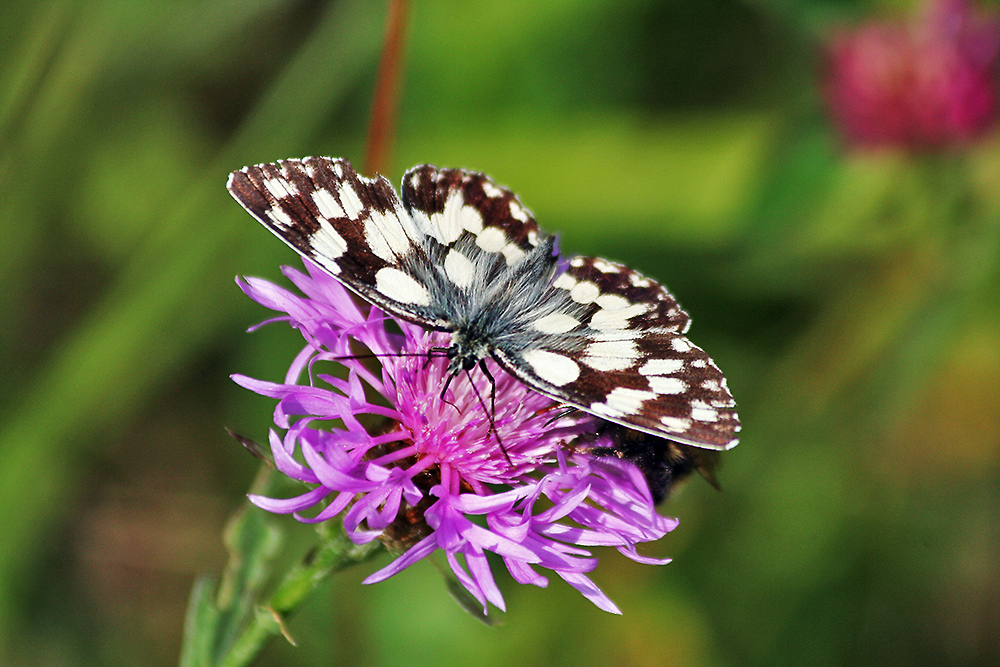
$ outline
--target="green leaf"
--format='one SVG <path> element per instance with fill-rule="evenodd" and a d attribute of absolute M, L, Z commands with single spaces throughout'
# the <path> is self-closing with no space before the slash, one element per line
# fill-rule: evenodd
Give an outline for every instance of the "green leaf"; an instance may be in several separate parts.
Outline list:
<path fill-rule="evenodd" d="M 219 611 L 215 604 L 217 581 L 214 577 L 202 576 L 197 579 L 192 589 L 184 624 L 184 638 L 178 667 L 206 667 L 213 664 L 214 645 L 219 623 Z"/>

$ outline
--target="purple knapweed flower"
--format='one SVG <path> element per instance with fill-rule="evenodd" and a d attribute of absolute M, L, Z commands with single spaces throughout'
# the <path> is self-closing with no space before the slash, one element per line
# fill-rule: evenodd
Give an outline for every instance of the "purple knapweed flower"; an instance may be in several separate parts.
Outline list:
<path fill-rule="evenodd" d="M 964 144 L 980 136 L 992 127 L 996 117 L 998 100 L 997 79 L 1000 50 L 1000 20 L 994 12 L 976 16 L 968 0 L 931 0 L 916 20 L 909 22 L 876 21 L 836 34 L 829 48 L 824 88 L 831 114 L 851 144 L 865 147 L 894 146 L 915 149 L 932 149 Z"/>
<path fill-rule="evenodd" d="M 269 438 L 275 466 L 283 473 L 312 487 L 297 498 L 281 499 L 251 496 L 252 502 L 269 512 L 292 513 L 302 522 L 319 522 L 341 516 L 348 536 L 359 545 L 379 538 L 400 556 L 364 581 L 380 582 L 440 549 L 458 580 L 485 609 L 487 601 L 504 610 L 504 601 L 494 579 L 485 553 L 497 553 L 516 582 L 546 587 L 547 579 L 539 570 L 552 570 L 603 610 L 621 613 L 587 575 L 598 564 L 589 547 L 613 546 L 633 560 L 657 565 L 668 561 L 639 556 L 635 544 L 658 539 L 678 525 L 676 520 L 657 515 L 644 476 L 632 465 L 610 457 L 595 458 L 572 448 L 572 440 L 592 426 L 588 414 L 568 413 L 488 361 L 495 386 L 478 370 L 454 378 L 442 400 L 441 393 L 447 379 L 447 360 L 441 358 L 450 336 L 388 317 L 375 306 L 359 307 L 338 281 L 307 261 L 308 275 L 286 267 L 285 274 L 303 293 L 302 297 L 261 279 L 238 281 L 245 293 L 260 304 L 284 314 L 269 321 L 285 321 L 302 332 L 307 344 L 291 365 L 283 384 L 234 375 L 236 383 L 278 401 L 273 420 L 283 435 L 273 430 Z M 337 376 L 320 373 L 323 364 L 342 370 Z"/>

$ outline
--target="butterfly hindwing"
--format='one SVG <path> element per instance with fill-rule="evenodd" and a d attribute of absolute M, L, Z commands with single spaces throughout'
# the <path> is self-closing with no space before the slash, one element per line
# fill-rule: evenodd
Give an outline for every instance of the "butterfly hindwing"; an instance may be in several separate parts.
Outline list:
<path fill-rule="evenodd" d="M 499 355 L 505 366 L 539 391 L 604 419 L 680 443 L 715 449 L 728 449 L 736 444 L 739 425 L 725 378 L 709 357 L 683 335 L 689 325 L 689 318 L 660 284 L 618 264 L 599 259 L 575 257 L 566 271 L 554 280 L 548 301 L 566 303 L 558 315 L 565 324 L 558 338 L 540 338 L 535 346 L 509 353 L 501 350 Z"/>

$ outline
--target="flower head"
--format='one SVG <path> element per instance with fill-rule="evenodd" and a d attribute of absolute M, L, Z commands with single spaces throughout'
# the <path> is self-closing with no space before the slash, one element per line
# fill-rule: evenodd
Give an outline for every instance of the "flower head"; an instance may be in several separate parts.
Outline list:
<path fill-rule="evenodd" d="M 1000 52 L 1000 19 L 994 14 L 976 17 L 968 0 L 931 0 L 918 20 L 911 23 L 877 21 L 837 34 L 830 45 L 824 93 L 832 114 L 850 143 L 862 146 L 899 146 L 913 148 L 936 148 L 965 143 L 983 134 L 993 125 L 997 110 L 997 69 Z"/>
<path fill-rule="evenodd" d="M 267 511 L 294 514 L 300 521 L 317 522 L 341 516 L 349 539 L 359 544 L 379 539 L 402 554 L 364 583 L 380 582 L 440 549 L 460 583 L 483 605 L 505 606 L 486 557 L 488 551 L 499 556 L 516 582 L 545 586 L 548 580 L 538 570 L 551 570 L 604 610 L 621 613 L 586 575 L 598 564 L 588 547 L 613 546 L 632 559 L 646 563 L 668 562 L 639 556 L 635 544 L 658 539 L 675 527 L 678 521 L 657 515 L 645 480 L 634 465 L 610 458 L 595 458 L 566 445 L 593 426 L 589 415 L 563 413 L 551 400 L 535 392 L 488 360 L 489 376 L 477 370 L 448 380 L 446 360 L 440 358 L 450 338 L 386 316 L 376 307 L 360 308 L 336 279 L 308 262 L 308 275 L 286 267 L 285 274 L 304 293 L 302 297 L 261 279 L 240 280 L 240 287 L 255 301 L 284 315 L 276 317 L 301 330 L 307 344 L 292 364 L 282 384 L 233 375 L 239 385 L 278 400 L 273 419 L 284 434 L 271 430 L 270 443 L 275 465 L 281 472 L 312 487 L 297 498 L 279 499 L 252 496 L 250 500 Z M 326 364 L 338 364 L 344 370 L 336 376 L 320 372 Z M 376 356 L 381 366 L 373 370 L 364 356 Z M 358 343 L 371 352 L 359 354 Z"/>

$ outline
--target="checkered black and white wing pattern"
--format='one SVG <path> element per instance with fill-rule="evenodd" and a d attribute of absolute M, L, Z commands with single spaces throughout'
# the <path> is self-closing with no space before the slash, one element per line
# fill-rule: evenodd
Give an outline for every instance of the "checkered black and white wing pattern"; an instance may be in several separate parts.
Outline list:
<path fill-rule="evenodd" d="M 392 314 L 415 323 L 452 333 L 449 374 L 470 370 L 490 356 L 536 391 L 618 424 L 684 444 L 721 450 L 735 445 L 739 425 L 724 377 L 707 355 L 684 337 L 690 320 L 662 286 L 625 267 L 605 260 L 579 257 L 562 264 L 556 255 L 554 237 L 544 235 L 517 197 L 482 174 L 423 165 L 404 175 L 401 199 L 384 177 L 361 178 L 345 159 L 307 158 L 247 167 L 232 174 L 228 186 L 233 196 L 255 217 L 299 253 L 313 260 L 358 294 Z"/>
<path fill-rule="evenodd" d="M 314 261 L 363 297 L 390 312 L 427 326 L 442 326 L 443 315 L 435 306 L 426 285 L 414 278 L 411 266 L 430 266 L 433 262 L 422 246 L 424 234 L 415 228 L 391 184 L 382 176 L 371 179 L 360 177 L 346 159 L 306 158 L 253 166 L 231 173 L 227 188 L 244 208 L 296 251 Z"/>
<path fill-rule="evenodd" d="M 499 253 L 499 257 L 489 257 L 488 265 L 500 258 L 507 267 L 518 263 L 537 248 L 544 240 L 531 214 L 511 191 L 495 184 L 487 175 L 458 169 L 442 169 L 429 165 L 421 165 L 407 171 L 402 182 L 402 197 L 405 208 L 410 213 L 418 227 L 436 242 L 451 249 L 456 247 L 478 258 L 484 253 L 488 255 Z"/>
<path fill-rule="evenodd" d="M 570 405 L 610 421 L 683 444 L 712 449 L 728 449 L 736 445 L 740 424 L 724 376 L 708 355 L 684 336 L 691 322 L 674 298 L 659 284 L 622 265 L 601 259 L 574 257 L 566 271 L 555 278 L 545 300 L 562 304 L 558 315 L 544 319 L 542 328 L 559 334 L 537 338 L 533 346 L 512 351 L 510 359 L 502 349 L 499 354 L 507 367 L 531 386 Z"/>
<path fill-rule="evenodd" d="M 299 253 L 310 258 L 363 297 L 398 317 L 440 330 L 455 331 L 482 300 L 486 285 L 515 265 L 535 266 L 534 275 L 555 263 L 551 240 L 541 239 L 535 222 L 510 191 L 499 187 L 482 174 L 424 166 L 411 169 L 404 178 L 402 202 L 385 177 L 360 177 L 347 160 L 312 157 L 247 167 L 231 174 L 227 189 L 245 209 Z"/>

